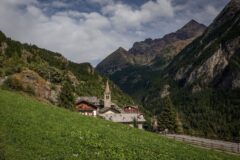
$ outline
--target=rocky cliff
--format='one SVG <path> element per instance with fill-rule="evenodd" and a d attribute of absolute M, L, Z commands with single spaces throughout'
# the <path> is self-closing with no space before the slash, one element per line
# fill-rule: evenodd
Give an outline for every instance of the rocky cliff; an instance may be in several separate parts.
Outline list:
<path fill-rule="evenodd" d="M 238 61 L 240 45 L 240 1 L 234 0 L 228 4 L 220 14 L 208 28 L 201 37 L 200 37 L 182 51 L 171 63 L 166 71 L 171 74 L 176 81 L 181 82 L 181 85 L 187 87 L 191 86 L 193 88 L 219 87 L 223 87 L 226 89 L 230 89 L 239 88 L 239 81 L 238 83 L 239 75 L 239 61 Z"/>

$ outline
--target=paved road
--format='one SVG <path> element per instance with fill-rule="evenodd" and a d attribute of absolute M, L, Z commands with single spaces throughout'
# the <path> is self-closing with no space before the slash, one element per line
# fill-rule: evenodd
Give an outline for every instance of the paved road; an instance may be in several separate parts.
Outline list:
<path fill-rule="evenodd" d="M 203 147 L 214 149 L 222 150 L 225 151 L 237 153 L 240 153 L 240 145 L 239 143 L 227 142 L 228 141 L 214 140 L 210 139 L 202 138 L 191 136 L 185 135 L 167 134 L 166 136 L 170 138 L 172 138 L 180 141 L 184 141 L 184 142 L 196 145 Z"/>

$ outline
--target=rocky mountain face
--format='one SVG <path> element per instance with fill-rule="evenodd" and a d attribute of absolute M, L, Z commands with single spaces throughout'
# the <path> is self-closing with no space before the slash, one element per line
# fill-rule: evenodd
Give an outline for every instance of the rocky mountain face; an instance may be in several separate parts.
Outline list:
<path fill-rule="evenodd" d="M 138 42 L 134 43 L 133 47 L 129 50 L 129 54 L 134 55 L 135 63 L 136 64 L 143 65 L 147 65 L 151 64 L 156 57 L 167 58 L 171 58 L 173 57 L 194 39 L 200 35 L 202 34 L 206 27 L 202 24 L 200 24 L 194 20 L 192 20 L 189 22 L 176 32 L 165 35 L 163 38 L 153 40 L 151 39 L 146 39 L 146 40 L 142 42 Z"/>
<path fill-rule="evenodd" d="M 128 51 L 122 48 L 120 48 L 111 54 L 100 63 L 97 65 L 96 69 L 99 73 L 108 77 L 118 85 L 124 91 L 132 96 L 140 98 L 142 94 L 151 83 L 151 81 L 155 75 L 149 73 L 154 71 L 163 70 L 180 51 L 197 37 L 201 35 L 206 28 L 205 26 L 193 20 L 191 20 L 185 25 L 180 29 L 173 33 L 167 34 L 162 38 L 153 40 L 151 39 L 146 39 L 145 41 L 139 42 L 134 43 L 133 47 Z"/>
<path fill-rule="evenodd" d="M 240 39 L 240 0 L 232 0 L 216 18 L 213 22 L 202 34 L 198 32 L 196 37 L 188 38 L 193 34 L 189 32 L 182 34 L 178 31 L 174 34 L 170 34 L 159 40 L 153 40 L 149 39 L 142 42 L 135 43 L 133 48 L 127 52 L 131 55 L 140 57 L 148 54 L 148 58 L 144 61 L 138 61 L 135 59 L 134 64 L 146 64 L 144 65 L 131 65 L 108 76 L 125 91 L 135 98 L 142 102 L 145 108 L 157 116 L 162 112 L 162 101 L 166 96 L 170 96 L 179 119 L 182 124 L 184 133 L 209 137 L 214 138 L 220 138 L 230 140 L 237 140 L 240 135 L 240 123 L 239 119 L 240 115 Z M 173 47 L 187 37 L 189 41 L 185 43 L 184 48 Z M 196 29 L 191 29 L 187 25 L 180 30 L 194 31 Z M 154 47 L 154 42 L 158 42 L 157 48 Z M 168 49 L 169 43 L 173 50 Z M 189 24 L 194 24 L 197 22 L 191 21 Z"/>
<path fill-rule="evenodd" d="M 116 50 L 116 51 L 111 54 L 100 63 L 98 65 L 96 68 L 99 72 L 104 74 L 105 75 L 110 75 L 115 73 L 116 72 L 121 70 L 122 69 L 134 64 L 133 57 L 130 55 L 129 55 L 128 51 L 121 47 Z"/>
<path fill-rule="evenodd" d="M 176 32 L 166 35 L 162 38 L 158 39 L 146 39 L 145 41 L 139 42 L 134 43 L 133 47 L 128 51 L 122 48 L 121 47 L 111 54 L 100 63 L 98 64 L 96 68 L 101 74 L 108 75 L 113 75 L 115 72 L 120 71 L 130 66 L 141 66 L 145 65 L 149 66 L 153 64 L 156 58 L 161 58 L 167 61 L 172 58 L 195 38 L 202 34 L 206 27 L 193 20 L 189 22 Z"/>
<path fill-rule="evenodd" d="M 240 66 L 240 0 L 232 0 L 206 30 L 203 34 L 186 47 L 177 55 L 173 59 L 169 65 L 164 70 L 154 73 L 160 75 L 154 78 L 152 85 L 147 90 L 143 99 L 146 108 L 153 110 L 157 113 L 161 111 L 161 105 L 157 105 L 165 95 L 170 95 L 175 104 L 175 108 L 181 116 L 183 127 L 186 133 L 218 138 L 236 140 L 240 137 L 239 128 L 240 130 L 240 123 L 239 119 L 240 115 L 240 88 L 239 84 Z"/>
<path fill-rule="evenodd" d="M 46 101 L 62 106 L 61 100 L 70 103 L 68 104 L 73 106 L 74 102 L 69 102 L 73 99 L 79 96 L 94 96 L 102 98 L 105 86 L 106 79 L 97 73 L 93 67 L 88 63 L 84 63 L 80 64 L 69 61 L 59 53 L 55 53 L 38 47 L 34 45 L 22 44 L 7 37 L 0 31 L 0 85 L 4 88 L 12 89 L 26 92 L 42 100 Z M 121 91 L 117 86 L 110 82 L 114 101 L 120 106 L 125 104 L 134 103 L 132 99 Z M 72 97 L 71 100 L 67 98 Z"/>
<path fill-rule="evenodd" d="M 234 0 L 229 3 L 221 13 L 208 28 L 201 37 L 197 39 L 190 45 L 183 50 L 171 63 L 166 71 L 172 75 L 175 80 L 185 87 L 190 86 L 194 89 L 195 88 L 205 88 L 210 86 L 220 88 L 218 87 L 223 87 L 225 89 L 232 89 L 239 88 L 239 74 L 240 70 L 238 70 L 239 64 L 238 58 L 240 53 L 240 38 L 239 33 L 240 29 L 240 2 L 235 0 Z"/>

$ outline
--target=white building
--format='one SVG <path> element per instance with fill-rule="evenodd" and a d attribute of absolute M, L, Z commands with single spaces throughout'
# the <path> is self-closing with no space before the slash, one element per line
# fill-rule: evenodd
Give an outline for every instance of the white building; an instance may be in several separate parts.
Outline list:
<path fill-rule="evenodd" d="M 105 91 L 104 93 L 103 100 L 99 99 L 96 97 L 79 97 L 76 102 L 76 111 L 83 115 L 94 116 L 98 116 L 102 117 L 107 120 L 113 121 L 114 122 L 126 124 L 133 127 L 137 127 L 141 130 L 145 121 L 144 117 L 139 110 L 137 106 L 127 106 L 123 107 L 123 109 L 119 107 L 114 103 L 111 100 L 111 93 L 109 85 L 107 80 L 106 85 Z"/>

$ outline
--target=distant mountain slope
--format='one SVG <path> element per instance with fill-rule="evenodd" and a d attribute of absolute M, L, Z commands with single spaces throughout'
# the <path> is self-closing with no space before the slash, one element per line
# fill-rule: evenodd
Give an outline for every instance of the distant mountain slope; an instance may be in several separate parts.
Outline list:
<path fill-rule="evenodd" d="M 103 75 L 105 75 L 113 81 L 124 91 L 134 97 L 140 99 L 143 94 L 148 86 L 150 85 L 151 81 L 155 75 L 148 73 L 157 70 L 163 70 L 169 63 L 173 58 L 176 55 L 186 46 L 190 43 L 204 31 L 206 27 L 193 20 L 191 20 L 185 25 L 180 29 L 173 33 L 167 34 L 162 38 L 153 40 L 151 39 L 147 39 L 141 42 L 136 42 L 131 49 L 127 51 L 121 48 L 117 50 L 97 65 L 96 70 Z"/>
<path fill-rule="evenodd" d="M 153 111 L 158 114 L 161 110 L 161 102 L 164 95 L 169 94 L 174 102 L 176 110 L 180 113 L 183 124 L 183 127 L 186 133 L 234 140 L 239 142 L 240 132 L 240 123 L 239 119 L 240 115 L 240 0 L 232 0 L 223 10 L 219 15 L 201 36 L 195 40 L 180 52 L 162 72 L 153 72 L 149 74 L 160 75 L 155 77 L 152 84 L 147 90 L 143 99 L 146 108 Z"/>
<path fill-rule="evenodd" d="M 101 62 L 100 62 L 96 68 L 100 73 L 105 73 L 106 75 L 110 75 L 122 69 L 127 67 L 132 64 L 134 64 L 133 60 L 131 56 L 132 55 L 129 55 L 128 51 L 121 47 L 116 50 L 116 51 L 111 54 Z"/>
<path fill-rule="evenodd" d="M 175 56 L 177 54 L 187 45 L 194 39 L 202 34 L 206 27 L 202 24 L 200 24 L 194 20 L 191 20 L 185 25 L 180 29 L 175 32 L 166 35 L 162 38 L 153 40 L 151 39 L 146 39 L 145 41 L 133 43 L 135 44 L 133 46 L 129 51 L 130 54 L 134 55 L 135 63 L 136 64 L 144 65 L 145 64 L 151 64 L 153 60 L 157 57 L 166 58 L 171 58 Z"/>
<path fill-rule="evenodd" d="M 176 32 L 165 35 L 163 38 L 153 40 L 151 39 L 146 39 L 145 41 L 139 42 L 134 43 L 133 47 L 128 51 L 122 48 L 120 48 L 114 52 L 100 63 L 99 63 L 96 68 L 101 74 L 108 75 L 113 75 L 116 71 L 120 71 L 125 68 L 132 65 L 150 65 L 154 63 L 154 59 L 159 58 L 165 59 L 167 60 L 173 57 L 195 38 L 202 34 L 206 27 L 193 20 L 189 22 Z"/>
<path fill-rule="evenodd" d="M 138 160 L 143 160 L 147 159 L 152 160 L 166 159 L 211 160 L 219 159 L 234 160 L 240 159 L 238 156 L 204 149 L 196 148 L 189 145 L 173 141 L 155 134 L 132 128 L 125 125 L 115 123 L 92 117 L 83 116 L 54 106 L 45 104 L 26 96 L 11 92 L 0 90 L 0 160 L 24 160 L 29 159 L 33 160 L 44 159 L 61 159 L 100 160 L 110 159 L 119 160 L 125 159 Z"/>
<path fill-rule="evenodd" d="M 240 123 L 239 119 L 240 115 L 240 29 L 240 0 L 232 0 L 215 19 L 212 24 L 208 27 L 204 33 L 194 40 L 171 59 L 165 59 L 161 56 L 154 59 L 153 65 L 143 66 L 132 65 L 108 76 L 114 81 L 126 92 L 143 103 L 145 108 L 159 117 L 163 108 L 163 100 L 166 96 L 170 96 L 177 114 L 178 121 L 182 126 L 185 133 L 215 138 L 230 139 L 235 141 L 239 141 L 240 133 Z M 164 55 L 172 55 L 171 50 L 164 52 Z"/>
<path fill-rule="evenodd" d="M 34 45 L 22 44 L 7 37 L 0 31 L 0 84 L 4 87 L 9 87 L 13 89 L 27 92 L 34 95 L 39 98 L 49 101 L 55 104 L 61 105 L 65 104 L 65 108 L 69 105 L 73 104 L 74 98 L 78 96 L 95 96 L 102 98 L 106 81 L 106 79 L 95 72 L 94 68 L 88 63 L 77 64 L 68 60 L 60 54 L 43 49 L 41 49 Z M 118 105 L 133 103 L 132 99 L 121 91 L 117 86 L 110 82 L 113 98 Z"/>

